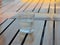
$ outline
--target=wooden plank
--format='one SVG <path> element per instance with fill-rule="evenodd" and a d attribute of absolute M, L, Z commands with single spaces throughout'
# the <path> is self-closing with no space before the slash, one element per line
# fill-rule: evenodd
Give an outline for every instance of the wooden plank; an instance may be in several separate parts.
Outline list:
<path fill-rule="evenodd" d="M 23 5 L 16 10 L 17 13 L 23 6 L 27 4 L 28 1 L 29 3 L 29 0 L 27 0 Z"/>
<path fill-rule="evenodd" d="M 56 24 L 55 29 L 55 45 L 60 45 L 60 34 L 59 36 L 60 32 L 60 21 L 56 21 L 55 26 Z"/>
<path fill-rule="evenodd" d="M 25 11 L 31 3 L 33 0 L 29 0 L 29 2 L 20 10 L 18 11 L 20 12 Z"/>
<path fill-rule="evenodd" d="M 46 13 L 46 10 L 48 13 L 49 3 L 45 3 L 44 5 L 43 3 L 42 9 L 41 7 L 40 13 Z M 45 6 L 46 6 L 46 7 L 45 8 Z"/>
<path fill-rule="evenodd" d="M 56 13 L 59 14 L 60 14 L 60 3 L 56 3 Z"/>
<path fill-rule="evenodd" d="M 52 2 L 52 0 L 51 0 L 51 3 L 50 3 L 50 12 L 49 13 L 54 13 L 54 2 Z M 53 0 L 53 1 L 55 1 Z"/>
<path fill-rule="evenodd" d="M 12 7 L 19 2 L 14 2 L 12 3 L 11 3 L 5 7 L 1 8 L 0 11 L 1 11 L 0 14 L 2 14 Z"/>
<path fill-rule="evenodd" d="M 12 39 L 14 37 L 15 39 L 16 35 L 15 38 L 14 35 L 15 35 L 20 27 L 18 23 L 18 20 L 15 20 L 11 26 L 10 24 L 10 28 L 9 26 L 4 33 L 1 35 L 5 35 L 3 36 L 5 40 L 4 39 L 5 43 L 3 41 L 4 45 L 8 45 Z M 11 41 L 11 43 L 12 43 L 12 42 Z M 10 45 L 11 45 L 11 44 L 10 43 Z"/>
<path fill-rule="evenodd" d="M 34 12 L 38 12 L 38 11 L 41 6 L 43 2 L 43 0 L 40 0 L 39 3 L 35 9 Z"/>
<path fill-rule="evenodd" d="M 59 3 L 56 3 L 56 14 L 58 15 L 54 15 L 55 19 L 55 20 L 59 20 L 60 18 L 60 14 L 59 16 L 60 12 L 60 8 Z"/>
<path fill-rule="evenodd" d="M 9 19 L 1 18 L 0 19 L 0 25 L 1 25 Z"/>
<path fill-rule="evenodd" d="M 10 20 L 9 18 L 5 23 L 0 26 L 0 34 L 10 23 L 14 20 L 12 19 Z"/>
<path fill-rule="evenodd" d="M 49 13 L 51 14 L 51 13 L 53 14 L 49 16 L 52 18 L 53 18 L 54 14 L 53 16 L 54 12 L 54 6 L 55 2 L 54 4 L 55 0 L 51 0 L 50 5 L 50 9 Z"/>
<path fill-rule="evenodd" d="M 28 37 L 27 37 L 25 42 L 24 45 L 39 45 L 40 43 L 41 38 L 43 30 L 44 22 L 45 21 L 35 21 L 34 24 L 34 32 L 33 33 L 28 35 Z M 37 24 L 37 22 L 38 22 L 38 23 Z M 36 27 L 37 26 L 39 27 Z"/>
<path fill-rule="evenodd" d="M 43 14 L 44 13 L 48 14 L 46 13 L 48 13 L 49 5 L 49 3 L 44 2 L 39 12 L 39 13 L 43 13 L 41 14 L 39 15 L 40 14 L 35 14 L 35 18 L 45 19 L 44 20 L 51 18 L 47 15 L 44 15 Z M 47 0 L 43 0 L 45 1 Z M 46 6 L 46 7 L 45 8 L 45 6 Z"/>
<path fill-rule="evenodd" d="M 9 18 L 10 18 L 18 13 L 16 12 L 14 12 L 10 11 L 12 12 L 8 11 L 0 15 L 1 18 L 6 18 L 4 19 Z"/>
<path fill-rule="evenodd" d="M 24 2 L 21 1 L 23 0 L 19 1 L 19 3 L 13 7 L 8 10 L 11 11 L 15 11 L 16 12 L 20 7 L 24 7 L 22 6 L 26 4 L 28 0 L 27 0 Z"/>
<path fill-rule="evenodd" d="M 20 32 L 19 33 L 12 43 L 11 45 L 20 45 L 22 41 L 24 38 L 25 34 Z"/>
<path fill-rule="evenodd" d="M 43 41 L 43 45 L 53 45 L 53 21 L 48 21 L 46 27 L 44 37 Z"/>
<path fill-rule="evenodd" d="M 48 13 L 49 3 L 44 2 L 44 3 L 41 8 L 40 13 L 46 13 L 46 10 Z M 46 7 L 45 8 L 45 6 L 46 6 Z"/>
<path fill-rule="evenodd" d="M 23 39 L 24 39 L 25 33 L 19 32 L 19 33 L 12 43 L 11 45 L 20 45 Z M 20 28 L 20 22 L 21 24 L 20 19 L 16 19 L 16 22 L 18 23 L 16 23 L 18 27 L 19 30 Z"/>
<path fill-rule="evenodd" d="M 34 21 L 33 27 L 34 31 L 32 34 L 29 34 L 24 44 L 25 45 L 34 45 L 38 44 L 39 45 L 41 36 L 44 23 L 44 21 Z M 25 33 L 22 33 L 20 32 L 13 42 L 12 45 L 21 45 L 23 38 L 24 40 Z M 37 25 L 38 27 L 36 27 Z M 37 24 L 37 22 L 38 22 L 38 23 Z M 40 26 L 38 26 L 38 25 L 39 25 Z M 37 30 L 38 30 L 38 31 L 37 32 Z M 36 33 L 37 33 L 37 34 L 36 35 Z"/>
<path fill-rule="evenodd" d="M 47 20 L 46 25 L 46 27 L 42 35 L 42 36 L 41 40 L 40 45 L 49 45 L 51 43 L 50 39 L 50 35 L 49 37 L 50 33 L 48 35 L 48 28 L 50 31 L 50 26 L 49 28 L 50 24 Z M 49 8 L 49 3 L 47 2 L 48 3 L 44 2 L 42 7 L 41 8 L 40 12 L 38 13 L 50 13 L 48 12 Z M 43 14 L 42 17 L 44 16 Z M 45 1 L 46 1 L 47 0 L 45 0 Z M 46 7 L 45 8 L 45 6 L 46 6 Z M 47 17 L 47 16 L 46 15 L 46 17 Z"/>
<path fill-rule="evenodd" d="M 32 12 L 32 11 L 35 7 L 38 2 L 39 4 L 39 0 L 35 1 L 37 0 L 33 0 L 33 2 L 31 4 L 25 11 Z M 32 7 L 32 8 L 31 9 L 31 7 Z"/>

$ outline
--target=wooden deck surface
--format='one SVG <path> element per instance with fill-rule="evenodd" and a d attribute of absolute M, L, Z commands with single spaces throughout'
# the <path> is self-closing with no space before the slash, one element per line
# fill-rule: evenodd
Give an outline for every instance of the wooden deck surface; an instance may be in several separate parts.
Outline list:
<path fill-rule="evenodd" d="M 15 1 L 17 0 L 14 1 L 10 3 L 6 2 L 8 3 L 4 3 L 4 5 L 1 5 L 0 12 L 0 45 L 60 45 L 60 34 L 59 36 L 60 32 L 60 3 L 55 2 L 58 0 L 53 0 L 54 1 L 52 4 L 52 0 L 50 0 L 48 1 L 50 2 L 46 3 L 47 0 L 38 0 L 38 2 L 36 3 L 32 3 L 35 1 L 33 0 L 26 0 L 25 2 L 21 2 L 21 0 L 19 0 Z M 38 19 L 33 21 L 33 26 L 34 32 L 30 34 L 26 33 L 24 33 L 20 32 L 20 26 L 21 28 L 20 22 L 21 24 L 20 19 L 21 18 L 32 18 L 32 16 L 35 16 L 34 19 Z M 48 18 L 51 19 L 53 20 L 47 20 Z M 44 20 L 39 20 L 42 19 Z"/>

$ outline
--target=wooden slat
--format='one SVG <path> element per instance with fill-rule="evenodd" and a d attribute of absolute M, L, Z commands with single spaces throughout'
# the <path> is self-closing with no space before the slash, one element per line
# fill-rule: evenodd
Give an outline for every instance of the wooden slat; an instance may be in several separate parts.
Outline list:
<path fill-rule="evenodd" d="M 25 34 L 20 32 L 19 33 L 12 43 L 11 45 L 21 45 L 21 43 L 24 38 Z"/>
<path fill-rule="evenodd" d="M 49 3 L 44 2 L 39 12 L 40 13 L 46 13 L 47 14 L 48 12 L 49 7 Z M 40 14 L 35 14 L 35 18 L 46 19 L 50 18 L 49 17 L 48 15 L 43 15 L 44 14 L 38 15 Z M 47 0 L 43 0 L 45 1 Z M 46 7 L 45 8 L 45 6 L 46 6 Z"/>
<path fill-rule="evenodd" d="M 33 0 L 29 0 L 29 2 L 20 10 L 18 11 L 20 12 L 25 11 L 31 3 Z"/>
<path fill-rule="evenodd" d="M 34 12 L 38 12 L 38 11 L 41 6 L 43 2 L 43 0 L 40 0 L 39 3 L 35 9 Z"/>
<path fill-rule="evenodd" d="M 0 25 L 1 25 L 9 19 L 7 19 L 1 18 L 0 21 Z"/>
<path fill-rule="evenodd" d="M 16 11 L 21 7 L 23 6 L 21 5 L 25 5 L 25 2 L 26 4 L 28 0 L 27 0 L 24 2 L 21 1 L 23 0 L 19 1 L 19 3 L 13 7 L 8 10 L 11 11 Z"/>
<path fill-rule="evenodd" d="M 24 45 L 40 45 L 40 42 L 42 34 L 44 23 L 44 21 L 36 21 L 34 27 L 34 31 L 35 29 L 34 34 L 33 32 L 30 36 L 29 34 L 28 37 L 27 37 L 25 42 Z M 38 22 L 38 23 L 37 24 L 37 22 Z M 39 27 L 36 27 L 37 26 Z"/>
<path fill-rule="evenodd" d="M 9 18 L 10 18 L 18 13 L 14 12 L 10 11 L 12 12 L 8 11 L 0 15 L 1 18 L 6 18 L 4 19 Z"/>
<path fill-rule="evenodd" d="M 50 9 L 49 13 L 53 15 L 50 15 L 51 18 L 53 18 L 54 14 L 53 16 L 54 12 L 54 6 L 55 2 L 54 4 L 55 0 L 51 0 L 50 5 Z"/>
<path fill-rule="evenodd" d="M 46 13 L 48 12 L 49 5 L 48 1 L 47 3 L 45 2 L 44 2 L 41 8 L 40 13 Z M 45 1 L 46 1 L 47 0 L 45 0 Z M 46 12 L 46 11 L 47 11 L 47 12 Z"/>
<path fill-rule="evenodd" d="M 32 11 L 38 2 L 40 0 L 37 0 L 37 3 L 36 0 L 33 0 L 33 1 L 29 7 L 24 11 L 27 11 L 32 12 Z M 32 7 L 32 8 L 31 9 L 31 7 Z"/>
<path fill-rule="evenodd" d="M 5 7 L 1 8 L 0 11 L 1 11 L 0 14 L 2 14 L 12 7 L 19 2 L 14 2 L 12 3 L 11 3 Z"/>
<path fill-rule="evenodd" d="M 29 2 L 29 0 L 27 0 L 22 6 L 21 4 L 21 8 L 20 6 L 16 11 L 17 12 L 28 3 L 26 2 Z"/>
<path fill-rule="evenodd" d="M 43 32 L 41 40 L 40 45 L 49 45 L 51 43 L 50 38 L 50 34 L 48 30 L 49 29 L 50 31 L 50 26 L 49 28 L 50 24 L 47 20 L 46 25 L 44 32 Z M 50 13 L 48 12 L 49 8 L 49 3 L 44 2 L 42 7 L 41 8 L 40 13 Z M 43 14 L 42 17 L 44 16 Z M 47 0 L 45 0 L 45 1 L 46 1 Z M 45 8 L 45 6 L 46 6 L 46 7 Z M 52 39 L 51 38 L 51 40 L 52 40 Z"/>
<path fill-rule="evenodd" d="M 12 19 L 10 20 L 9 18 L 5 23 L 0 26 L 0 34 L 10 23 L 14 20 Z"/>
<path fill-rule="evenodd" d="M 50 13 L 54 13 L 54 2 L 52 2 L 52 0 L 51 0 L 51 3 L 50 3 Z M 53 1 L 54 1 L 54 0 Z"/>
<path fill-rule="evenodd" d="M 56 3 L 56 13 L 59 14 L 60 14 L 60 3 Z"/>
<path fill-rule="evenodd" d="M 9 26 L 11 27 L 8 27 L 4 33 L 1 35 L 5 35 L 3 36 L 5 40 L 4 39 L 5 43 L 4 45 L 8 45 L 12 39 L 14 37 L 15 39 L 16 35 L 15 38 L 14 35 L 15 35 L 20 27 L 17 20 L 16 20 L 12 23 L 13 24 Z M 4 42 L 3 41 L 3 43 L 4 43 Z M 10 45 L 11 45 L 11 44 L 10 43 Z"/>
<path fill-rule="evenodd" d="M 24 45 L 34 45 L 38 44 L 39 45 L 41 36 L 44 23 L 44 21 L 34 21 L 33 27 L 34 31 L 33 33 L 28 35 L 28 37 L 27 37 L 25 42 Z M 23 39 L 25 35 L 24 33 L 19 33 L 18 35 L 13 42 L 12 45 L 21 45 Z M 37 25 L 38 27 L 36 27 Z M 38 22 L 38 23 L 37 24 L 37 22 Z M 40 26 L 38 26 L 38 25 L 39 25 Z M 37 33 L 37 34 L 36 35 L 36 33 Z M 30 41 L 30 39 L 31 39 L 31 40 Z"/>
<path fill-rule="evenodd" d="M 51 21 L 47 21 L 47 23 L 44 36 L 43 43 L 43 45 L 53 45 L 53 22 Z"/>
<path fill-rule="evenodd" d="M 43 3 L 42 9 L 41 7 L 40 13 L 46 13 L 47 10 L 48 12 L 49 3 L 45 3 L 44 5 Z M 45 6 L 46 6 L 46 7 L 45 8 Z"/>
<path fill-rule="evenodd" d="M 59 16 L 60 12 L 60 6 L 59 5 L 60 3 L 56 3 L 56 14 L 58 14 L 53 16 L 56 17 L 55 20 L 59 20 L 60 18 L 60 14 Z"/>
<path fill-rule="evenodd" d="M 55 30 L 55 45 L 60 45 L 60 34 L 59 36 L 60 32 L 60 21 L 56 21 L 55 25 L 56 23 Z"/>

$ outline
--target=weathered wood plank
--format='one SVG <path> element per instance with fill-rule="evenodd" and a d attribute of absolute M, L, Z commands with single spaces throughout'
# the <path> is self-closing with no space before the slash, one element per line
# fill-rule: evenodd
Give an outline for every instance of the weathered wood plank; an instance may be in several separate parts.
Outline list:
<path fill-rule="evenodd" d="M 33 33 L 28 35 L 28 37 L 27 37 L 25 42 L 24 45 L 34 45 L 38 44 L 39 45 L 41 36 L 44 23 L 44 21 L 34 21 L 33 27 L 34 31 Z M 21 44 L 23 39 L 25 35 L 25 34 L 20 32 L 13 42 L 12 45 L 20 45 Z M 37 25 L 38 27 L 36 27 Z M 38 23 L 37 24 L 37 22 L 38 22 Z M 39 25 L 40 26 L 38 26 L 38 25 Z M 37 33 L 37 34 L 36 35 L 36 33 Z M 39 41 L 39 42 L 38 43 L 38 41 Z"/>
<path fill-rule="evenodd" d="M 0 9 L 0 14 L 2 14 L 12 7 L 19 2 L 14 2 L 12 3 L 11 3 L 8 5 Z"/>
<path fill-rule="evenodd" d="M 9 19 L 1 18 L 0 19 L 0 25 L 1 25 Z"/>
<path fill-rule="evenodd" d="M 45 20 L 49 18 L 49 15 L 45 15 L 42 14 L 44 13 L 46 13 L 47 14 L 49 9 L 49 3 L 44 2 L 39 12 L 39 13 L 43 13 L 41 14 L 43 15 L 39 14 L 35 14 L 35 18 L 37 18 L 44 19 Z M 45 1 L 47 0 L 43 0 Z M 46 3 L 46 4 L 45 5 L 45 3 Z M 46 6 L 46 7 L 45 8 L 45 6 Z"/>
<path fill-rule="evenodd" d="M 0 26 L 1 30 L 0 28 L 0 33 L 6 28 L 13 19 L 11 20 L 8 19 L 5 23 Z"/>
<path fill-rule="evenodd" d="M 20 10 L 18 11 L 20 12 L 25 11 L 32 2 L 34 0 L 29 0 L 25 6 Z"/>
<path fill-rule="evenodd" d="M 20 5 L 22 6 L 20 7 L 15 11 L 17 12 L 28 3 L 26 2 L 29 2 L 29 0 L 27 0 L 24 4 Z"/>
<path fill-rule="evenodd" d="M 40 8 L 43 2 L 43 0 L 40 0 L 39 3 L 35 9 L 34 12 L 38 12 L 38 11 Z"/>
<path fill-rule="evenodd" d="M 49 5 L 49 3 L 44 2 L 44 3 L 41 8 L 40 13 L 46 13 L 48 12 Z M 47 11 L 47 12 L 46 12 L 46 11 Z"/>
<path fill-rule="evenodd" d="M 60 34 L 59 36 L 60 32 L 60 21 L 56 21 L 55 26 L 56 24 L 55 29 L 55 45 L 60 45 Z"/>
<path fill-rule="evenodd" d="M 3 41 L 4 45 L 9 45 L 7 44 L 12 43 L 14 41 L 10 42 L 11 41 L 13 37 L 15 38 L 17 36 L 14 37 L 14 35 L 18 32 L 18 30 L 20 27 L 18 23 L 18 20 L 16 20 L 12 23 L 13 24 L 9 26 L 3 34 L 2 34 L 5 40 L 4 39 L 5 43 Z M 10 18 L 10 20 L 11 20 L 11 19 Z M 7 21 L 7 23 L 8 23 L 8 22 Z M 10 45 L 11 45 L 12 44 L 10 44 Z"/>
<path fill-rule="evenodd" d="M 19 33 L 12 43 L 11 45 L 21 45 L 21 43 L 24 38 L 25 34 L 20 32 Z"/>
<path fill-rule="evenodd" d="M 20 7 L 24 7 L 21 5 L 25 5 L 25 2 L 26 4 L 28 0 L 27 0 L 24 2 L 21 1 L 23 0 L 20 0 L 18 4 L 9 9 L 9 11 L 15 11 L 16 12 Z"/>
<path fill-rule="evenodd" d="M 35 7 L 38 2 L 39 4 L 39 0 L 37 0 L 37 3 L 36 0 L 34 0 L 31 4 L 25 11 L 27 11 L 32 12 L 32 11 Z M 31 9 L 31 7 L 32 7 L 32 8 Z"/>
<path fill-rule="evenodd" d="M 16 12 L 11 12 L 13 11 L 9 12 L 11 11 L 6 11 L 6 12 L 0 15 L 1 18 L 6 18 L 4 19 L 9 18 L 10 18 L 18 13 Z"/>
<path fill-rule="evenodd" d="M 50 31 L 49 25 L 50 27 L 50 24 L 47 20 L 45 29 L 42 35 L 43 36 L 41 40 L 40 45 L 49 45 L 50 41 L 50 35 L 49 37 L 50 32 L 48 35 L 48 27 Z M 44 2 L 43 6 L 41 8 L 40 13 L 50 13 L 48 12 L 49 8 L 49 3 L 48 2 Z M 43 14 L 42 17 L 44 16 Z M 47 0 L 45 0 L 45 1 L 46 1 Z M 46 6 L 46 7 L 45 8 L 45 6 Z"/>
<path fill-rule="evenodd" d="M 50 12 L 49 13 L 54 13 L 54 2 L 52 2 L 52 0 L 51 0 L 51 3 L 50 3 Z M 55 1 L 53 0 L 53 1 Z"/>
<path fill-rule="evenodd" d="M 53 45 L 53 21 L 47 21 L 47 23 L 44 36 L 43 43 L 43 45 Z"/>
<path fill-rule="evenodd" d="M 60 14 L 60 3 L 56 3 L 56 13 L 59 14 Z"/>

